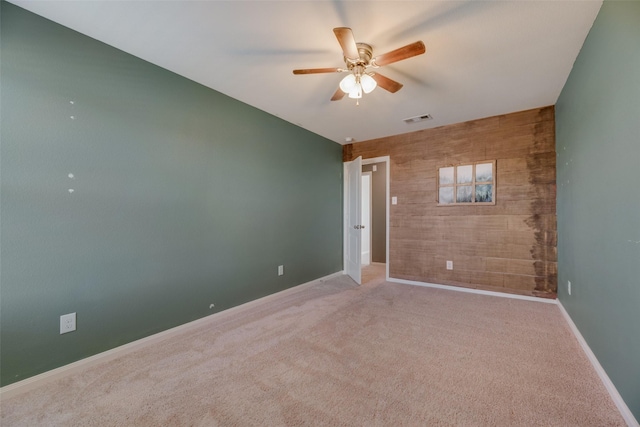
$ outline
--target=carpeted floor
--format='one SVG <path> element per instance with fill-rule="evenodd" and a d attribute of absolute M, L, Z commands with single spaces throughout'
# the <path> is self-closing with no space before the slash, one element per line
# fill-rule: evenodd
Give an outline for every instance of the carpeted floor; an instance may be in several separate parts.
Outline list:
<path fill-rule="evenodd" d="M 378 272 L 363 274 L 363 286 L 357 286 L 345 276 L 311 286 L 299 288 L 233 313 L 217 315 L 196 329 L 48 384 L 2 402 L 1 425 L 6 426 L 379 426 L 620 426 L 626 425 L 555 305 L 389 283 L 378 277 Z"/>

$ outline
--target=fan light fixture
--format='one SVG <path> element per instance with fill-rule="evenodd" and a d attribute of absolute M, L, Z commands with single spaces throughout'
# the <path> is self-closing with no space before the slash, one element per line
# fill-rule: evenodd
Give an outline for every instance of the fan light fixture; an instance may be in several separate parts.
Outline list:
<path fill-rule="evenodd" d="M 341 47 L 346 68 L 334 68 L 296 69 L 292 71 L 294 75 L 324 73 L 347 72 L 347 76 L 341 80 L 339 87 L 331 97 L 331 101 L 340 101 L 347 93 L 349 98 L 356 99 L 356 106 L 363 93 L 369 93 L 379 86 L 389 92 L 394 93 L 401 89 L 403 85 L 377 72 L 366 72 L 371 68 L 377 69 L 381 67 L 425 53 L 425 46 L 421 40 L 378 56 L 373 57 L 373 47 L 366 43 L 356 42 L 351 29 L 346 27 L 336 27 L 333 31 Z"/>
<path fill-rule="evenodd" d="M 367 94 L 374 90 L 378 83 L 368 74 L 364 74 L 360 76 L 356 74 L 349 74 L 340 82 L 339 86 L 342 91 L 349 95 L 349 98 L 356 99 L 362 98 L 363 92 Z"/>

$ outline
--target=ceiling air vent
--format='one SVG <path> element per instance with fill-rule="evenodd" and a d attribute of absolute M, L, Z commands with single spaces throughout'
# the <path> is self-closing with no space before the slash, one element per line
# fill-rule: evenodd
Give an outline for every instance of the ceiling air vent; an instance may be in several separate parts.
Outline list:
<path fill-rule="evenodd" d="M 423 114 L 425 115 L 421 115 L 403 119 L 404 122 L 408 124 L 416 123 L 421 121 L 434 119 L 433 118 L 430 114 Z"/>

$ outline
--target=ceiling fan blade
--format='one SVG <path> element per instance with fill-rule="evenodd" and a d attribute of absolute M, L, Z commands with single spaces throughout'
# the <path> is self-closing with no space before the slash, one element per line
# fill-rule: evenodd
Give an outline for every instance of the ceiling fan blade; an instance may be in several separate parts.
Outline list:
<path fill-rule="evenodd" d="M 340 100 L 345 96 L 345 92 L 343 92 L 339 87 L 336 92 L 334 94 L 331 99 L 331 101 L 336 101 Z"/>
<path fill-rule="evenodd" d="M 424 44 L 421 40 L 384 54 L 380 55 L 376 57 L 371 61 L 372 65 L 377 66 L 382 66 L 396 62 L 419 55 L 425 53 L 426 49 Z"/>
<path fill-rule="evenodd" d="M 306 74 L 327 73 L 340 72 L 343 70 L 339 68 L 317 68 L 315 69 L 299 69 L 293 70 L 293 74 L 297 75 Z"/>
<path fill-rule="evenodd" d="M 346 27 L 338 27 L 333 29 L 335 35 L 342 48 L 344 56 L 349 59 L 356 60 L 360 58 L 360 57 L 353 33 L 351 29 Z"/>
<path fill-rule="evenodd" d="M 377 82 L 378 86 L 392 93 L 394 93 L 401 89 L 404 86 L 400 83 L 377 73 L 372 74 L 372 78 Z"/>

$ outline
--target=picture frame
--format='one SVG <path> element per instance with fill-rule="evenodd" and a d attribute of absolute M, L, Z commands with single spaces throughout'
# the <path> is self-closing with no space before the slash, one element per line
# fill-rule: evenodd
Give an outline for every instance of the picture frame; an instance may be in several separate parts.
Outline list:
<path fill-rule="evenodd" d="M 496 160 L 484 160 L 476 162 L 442 166 L 437 169 L 436 178 L 436 202 L 438 206 L 483 205 L 496 205 Z"/>

